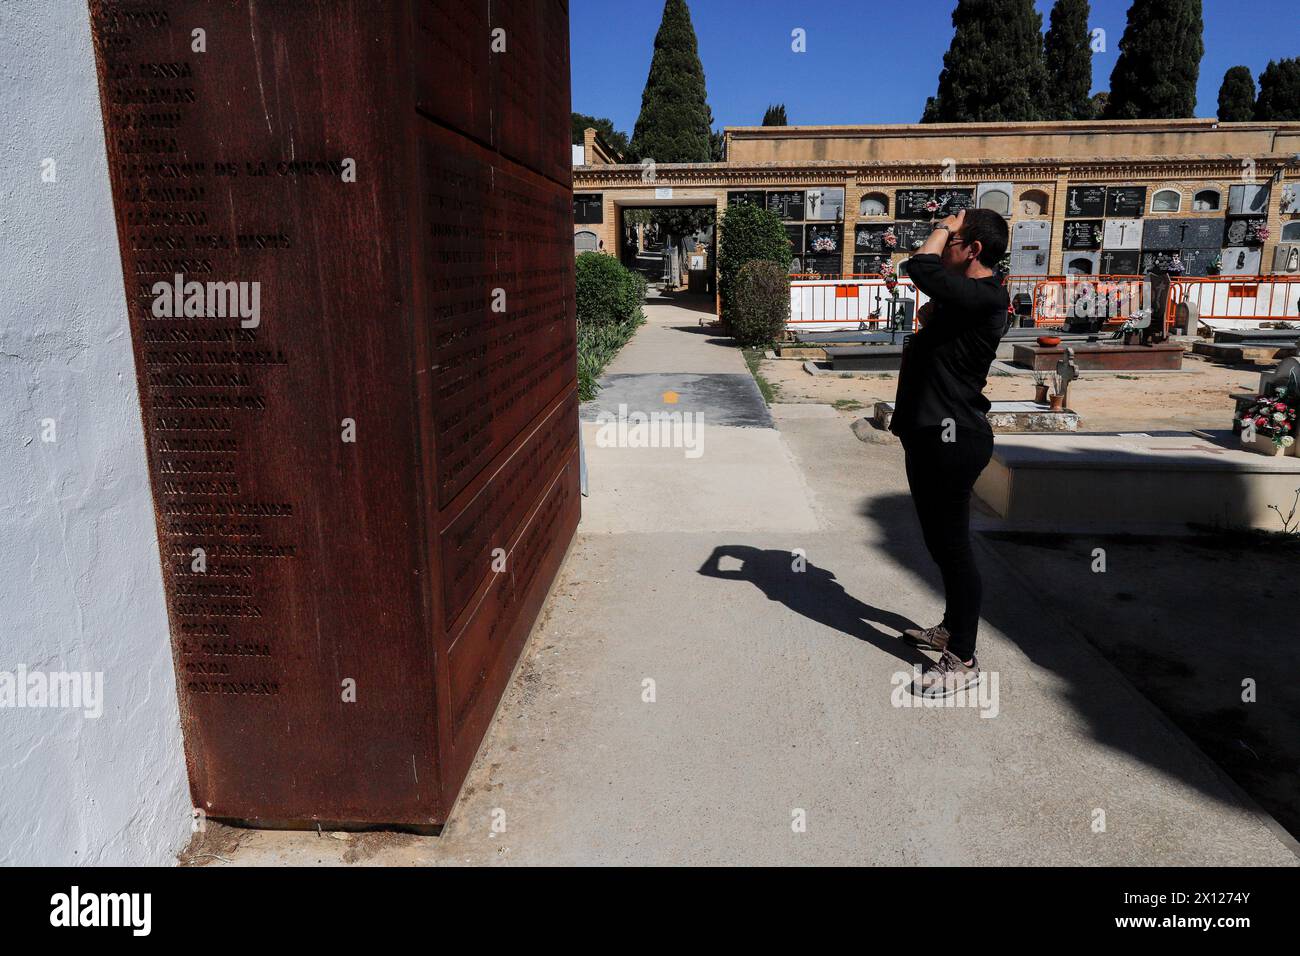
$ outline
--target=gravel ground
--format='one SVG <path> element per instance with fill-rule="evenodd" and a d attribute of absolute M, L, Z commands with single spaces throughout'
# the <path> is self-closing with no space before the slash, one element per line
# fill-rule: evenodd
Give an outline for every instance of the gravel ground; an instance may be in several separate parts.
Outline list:
<path fill-rule="evenodd" d="M 1080 430 L 1102 431 L 1170 430 L 1230 427 L 1234 405 L 1228 394 L 1256 389 L 1262 368 L 1254 366 L 1227 367 L 1187 356 L 1181 372 L 1110 374 L 1083 374 L 1070 388 L 1070 406 L 1081 415 Z M 895 398 L 896 374 L 884 374 L 843 378 L 835 374 L 814 376 L 804 370 L 802 361 L 764 359 L 759 372 L 778 389 L 778 401 L 792 403 L 861 404 L 866 415 L 877 401 Z M 1028 375 L 1001 375 L 993 373 L 984 392 L 990 400 L 1032 400 L 1034 380 Z"/>

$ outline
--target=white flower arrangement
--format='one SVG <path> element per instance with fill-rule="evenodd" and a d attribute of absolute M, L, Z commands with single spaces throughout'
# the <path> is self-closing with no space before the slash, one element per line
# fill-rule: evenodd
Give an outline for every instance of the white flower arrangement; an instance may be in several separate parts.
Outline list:
<path fill-rule="evenodd" d="M 1297 411 L 1295 401 L 1289 394 L 1286 387 L 1277 387 L 1273 396 L 1260 395 L 1255 398 L 1239 421 L 1242 428 L 1272 441 L 1276 446 L 1289 447 L 1294 444 L 1297 425 Z"/>

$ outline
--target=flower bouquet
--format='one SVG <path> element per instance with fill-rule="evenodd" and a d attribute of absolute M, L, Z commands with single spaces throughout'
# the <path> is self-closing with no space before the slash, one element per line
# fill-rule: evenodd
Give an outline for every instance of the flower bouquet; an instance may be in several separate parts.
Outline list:
<path fill-rule="evenodd" d="M 880 272 L 886 288 L 890 293 L 892 297 L 897 298 L 899 294 L 897 289 L 898 283 L 897 273 L 892 261 L 884 261 L 881 265 Z"/>
<path fill-rule="evenodd" d="M 898 246 L 898 237 L 893 226 L 891 226 L 883 232 L 882 241 L 886 248 L 892 249 Z"/>
<path fill-rule="evenodd" d="M 1254 399 L 1242 415 L 1240 422 L 1243 443 L 1261 453 L 1271 455 L 1296 454 L 1297 401 L 1288 388 L 1283 386 L 1275 388 L 1273 396 L 1261 395 Z"/>
<path fill-rule="evenodd" d="M 822 253 L 828 253 L 836 251 L 837 245 L 833 237 L 824 235 L 815 237 L 812 243 L 812 251 Z"/>

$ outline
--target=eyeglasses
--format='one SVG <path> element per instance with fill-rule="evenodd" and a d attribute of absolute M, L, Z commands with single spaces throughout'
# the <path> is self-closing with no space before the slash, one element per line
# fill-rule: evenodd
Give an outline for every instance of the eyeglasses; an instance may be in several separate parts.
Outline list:
<path fill-rule="evenodd" d="M 965 240 L 958 236 L 951 236 L 944 247 L 948 247 L 958 245 L 962 245 L 967 244 Z"/>

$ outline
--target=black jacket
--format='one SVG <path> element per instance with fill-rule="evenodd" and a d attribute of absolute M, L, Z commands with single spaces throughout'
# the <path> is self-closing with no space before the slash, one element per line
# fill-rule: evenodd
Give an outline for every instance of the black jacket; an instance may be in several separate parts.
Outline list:
<path fill-rule="evenodd" d="M 929 296 L 933 304 L 932 314 L 925 327 L 913 335 L 903 354 L 890 430 L 901 437 L 920 428 L 944 426 L 950 418 L 956 426 L 991 433 L 986 416 L 991 405 L 982 393 L 997 345 L 1007 327 L 1009 298 L 998 275 L 977 280 L 955 275 L 945 270 L 938 255 L 915 255 L 907 262 L 907 274 L 917 288 Z"/>

